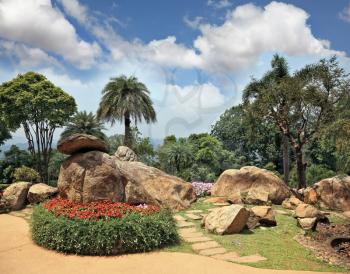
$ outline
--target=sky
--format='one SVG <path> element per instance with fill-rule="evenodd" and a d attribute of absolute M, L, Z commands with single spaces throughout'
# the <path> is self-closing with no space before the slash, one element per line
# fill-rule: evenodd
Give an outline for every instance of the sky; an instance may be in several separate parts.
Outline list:
<path fill-rule="evenodd" d="M 146 1 L 126 0 L 0 0 L 0 82 L 5 82 L 26 71 L 34 71 L 44 74 L 48 79 L 74 97 L 80 110 L 96 112 L 101 96 L 101 91 L 111 77 L 122 75 L 135 76 L 148 87 L 157 113 L 157 124 L 147 125 L 142 123 L 137 125 L 144 136 L 160 139 L 167 135 L 186 136 L 192 133 L 209 132 L 213 124 L 227 108 L 240 103 L 243 89 L 252 77 L 260 77 L 269 69 L 272 56 L 277 53 L 286 57 L 292 72 L 306 65 L 336 54 L 344 68 L 350 72 L 350 0 L 243 1 L 233 0 L 150 0 Z M 108 135 L 124 133 L 122 125 L 107 126 L 105 131 Z M 19 129 L 8 143 L 25 142 L 23 131 Z M 59 138 L 59 129 L 55 138 Z"/>

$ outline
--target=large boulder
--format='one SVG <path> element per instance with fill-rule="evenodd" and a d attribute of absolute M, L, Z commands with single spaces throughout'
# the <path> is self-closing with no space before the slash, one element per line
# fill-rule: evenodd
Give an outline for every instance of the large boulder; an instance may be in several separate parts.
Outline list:
<path fill-rule="evenodd" d="M 44 201 L 52 197 L 57 194 L 58 190 L 58 188 L 57 187 L 53 187 L 43 183 L 37 183 L 39 184 L 35 184 L 29 188 L 29 189 L 27 197 L 28 201 L 32 204 L 39 203 Z"/>
<path fill-rule="evenodd" d="M 136 204 L 142 203 L 153 204 L 168 208 L 174 211 L 185 209 L 190 206 L 190 204 L 196 200 L 195 192 L 191 184 L 184 181 L 177 177 L 169 175 L 156 168 L 148 166 L 140 162 L 135 162 L 121 161 L 116 158 L 115 161 L 122 175 L 126 180 L 127 182 L 125 190 L 125 200 L 127 203 Z"/>
<path fill-rule="evenodd" d="M 298 205 L 303 204 L 303 202 L 294 196 L 290 196 L 292 197 L 285 199 L 282 203 L 282 207 L 288 209 L 294 210 Z"/>
<path fill-rule="evenodd" d="M 299 226 L 304 230 L 315 230 L 317 223 L 318 218 L 316 217 L 312 217 L 314 218 L 299 218 L 297 219 L 298 225 Z"/>
<path fill-rule="evenodd" d="M 214 233 L 222 235 L 223 234 L 232 234 L 241 232 L 247 223 L 250 214 L 247 209 L 240 205 L 232 205 L 214 209 L 208 214 L 202 221 L 205 228 L 208 232 Z"/>
<path fill-rule="evenodd" d="M 18 183 L 13 183 L 8 187 L 4 190 L 3 194 L 2 199 L 6 200 L 12 210 L 19 210 L 25 207 L 26 203 L 26 200 L 29 189 L 31 185 L 31 183 L 27 182 L 16 182 Z"/>
<path fill-rule="evenodd" d="M 266 193 L 269 201 L 275 204 L 280 204 L 287 198 L 291 196 L 291 191 L 278 176 L 271 172 L 266 170 L 251 166 L 247 166 L 240 169 L 230 169 L 223 172 L 214 185 L 211 192 L 215 196 L 232 196 L 239 193 L 246 198 L 253 195 L 256 197 L 261 197 L 258 199 L 265 199 Z"/>
<path fill-rule="evenodd" d="M 64 161 L 61 166 L 58 182 L 59 195 L 63 198 L 76 202 L 82 202 L 84 203 L 101 200 L 109 200 L 115 202 L 125 201 L 125 193 L 124 191 L 126 182 L 116 165 L 115 157 L 99 151 L 90 151 L 90 152 L 75 154 Z"/>
<path fill-rule="evenodd" d="M 138 159 L 136 154 L 133 150 L 126 146 L 119 146 L 116 152 L 115 151 L 115 155 L 119 160 L 124 161 L 137 161 Z"/>
<path fill-rule="evenodd" d="M 275 213 L 271 206 L 254 206 L 256 207 L 252 207 L 251 210 L 254 214 L 254 215 L 258 217 L 259 223 L 264 226 L 276 226 L 277 224 L 275 217 Z"/>
<path fill-rule="evenodd" d="M 335 209 L 345 211 L 350 211 L 350 176 L 343 177 L 335 177 L 322 180 L 317 183 L 313 186 L 313 190 L 316 192 L 315 194 L 310 191 L 307 197 L 310 201 L 311 192 L 315 196 L 317 196 L 317 203 L 320 207 L 330 209 Z M 316 200 L 316 198 L 313 199 Z"/>
<path fill-rule="evenodd" d="M 294 216 L 298 218 L 318 218 L 322 216 L 322 214 L 318 209 L 311 205 L 307 204 L 300 204 L 296 207 L 295 211 Z"/>
<path fill-rule="evenodd" d="M 92 135 L 84 134 L 74 134 L 66 138 L 61 139 L 58 144 L 57 147 L 58 151 L 64 154 L 71 155 L 72 155 L 79 152 L 98 151 L 104 152 L 108 152 L 108 145 L 102 140 Z"/>

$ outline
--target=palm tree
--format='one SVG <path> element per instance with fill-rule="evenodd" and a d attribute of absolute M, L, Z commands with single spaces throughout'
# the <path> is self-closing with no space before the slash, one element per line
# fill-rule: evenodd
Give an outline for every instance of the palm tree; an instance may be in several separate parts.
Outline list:
<path fill-rule="evenodd" d="M 107 85 L 105 87 L 102 92 L 103 95 L 97 112 L 97 118 L 104 121 L 109 122 L 113 125 L 117 121 L 121 122 L 124 120 L 125 131 L 124 138 L 124 146 L 132 147 L 133 140 L 131 128 L 131 120 L 133 119 L 136 124 L 139 120 L 141 123 L 142 117 L 147 123 L 156 122 L 156 114 L 153 107 L 153 103 L 150 98 L 148 89 L 143 83 L 139 82 L 137 78 L 133 76 L 129 77 L 123 75 L 119 77 L 111 78 Z"/>
<path fill-rule="evenodd" d="M 104 140 L 106 140 L 106 136 L 102 131 L 104 128 L 103 123 L 97 120 L 96 116 L 91 112 L 87 113 L 86 111 L 82 111 L 76 113 L 71 120 L 67 125 L 65 129 L 62 133 L 61 135 L 61 139 L 77 133 L 82 133 L 91 135 L 95 136 Z"/>

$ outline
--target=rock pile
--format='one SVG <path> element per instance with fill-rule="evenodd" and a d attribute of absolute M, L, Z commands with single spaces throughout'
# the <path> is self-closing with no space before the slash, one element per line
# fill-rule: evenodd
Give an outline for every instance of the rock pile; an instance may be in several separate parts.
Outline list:
<path fill-rule="evenodd" d="M 294 217 L 298 219 L 298 225 L 305 230 L 315 230 L 316 227 L 318 222 L 326 223 L 330 223 L 327 217 L 316 208 L 313 206 L 308 204 L 302 203 L 304 204 L 299 204 L 296 208 L 294 213 Z"/>
<path fill-rule="evenodd" d="M 95 137 L 83 134 L 76 134 L 61 141 L 58 147 L 59 151 L 71 156 L 62 163 L 58 181 L 58 187 L 60 196 L 76 202 L 88 202 L 102 200 L 110 200 L 116 202 L 126 202 L 134 204 L 150 203 L 169 208 L 172 210 L 180 210 L 189 207 L 191 203 L 196 200 L 196 196 L 193 187 L 188 183 L 177 177 L 169 175 L 155 168 L 146 165 L 137 161 L 137 156 L 132 150 L 126 147 L 119 147 L 115 155 L 111 156 L 106 153 L 107 145 Z"/>

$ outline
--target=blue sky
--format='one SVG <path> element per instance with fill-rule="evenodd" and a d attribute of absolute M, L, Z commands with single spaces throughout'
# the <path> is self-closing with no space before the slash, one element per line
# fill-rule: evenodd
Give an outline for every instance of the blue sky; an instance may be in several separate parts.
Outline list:
<path fill-rule="evenodd" d="M 259 77 L 268 69 L 273 53 L 280 53 L 286 57 L 292 70 L 330 55 L 337 55 L 343 66 L 350 72 L 350 51 L 350 0 L 284 1 L 242 1 L 234 0 L 172 1 L 156 0 L 142 1 L 130 0 L 126 1 L 110 0 L 97 1 L 85 0 L 0 0 L 0 82 L 7 81 L 22 72 L 33 70 L 44 74 L 53 82 L 75 97 L 79 110 L 97 111 L 102 89 L 110 77 L 122 74 L 137 76 L 149 88 L 158 116 L 158 122 L 151 126 L 142 124 L 138 125 L 144 135 L 157 139 L 169 134 L 184 136 L 194 132 L 209 132 L 211 126 L 228 107 L 239 103 L 242 90 L 252 76 Z M 122 125 L 112 127 L 106 125 L 108 134 L 122 133 Z M 19 129 L 11 142 L 24 141 L 23 132 Z"/>

